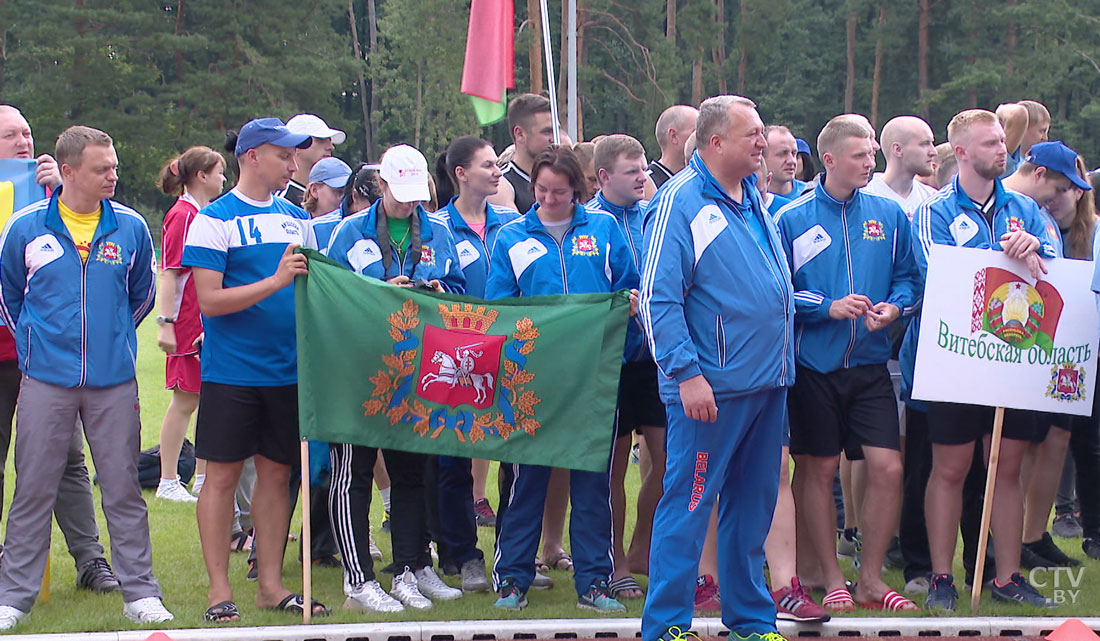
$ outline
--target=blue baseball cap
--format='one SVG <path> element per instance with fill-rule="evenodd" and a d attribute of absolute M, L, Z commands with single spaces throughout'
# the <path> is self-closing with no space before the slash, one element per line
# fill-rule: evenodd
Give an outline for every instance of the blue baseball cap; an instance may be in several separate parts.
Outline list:
<path fill-rule="evenodd" d="M 1031 148 L 1029 153 L 1023 160 L 1030 163 L 1064 175 L 1074 186 L 1089 192 L 1092 188 L 1090 183 L 1078 174 L 1076 165 L 1077 153 L 1059 141 L 1050 141 L 1035 144 Z"/>
<path fill-rule="evenodd" d="M 235 150 L 235 156 L 240 156 L 249 150 L 265 144 L 271 144 L 282 147 L 308 148 L 312 143 L 312 137 L 307 134 L 296 134 L 290 131 L 281 120 L 274 118 L 258 118 L 250 121 L 243 126 L 238 134 Z"/>
<path fill-rule="evenodd" d="M 796 138 L 796 149 L 798 153 L 804 153 L 808 155 L 812 155 L 812 153 L 809 144 L 804 140 L 800 138 Z"/>
<path fill-rule="evenodd" d="M 308 180 L 310 183 L 321 182 L 335 189 L 341 189 L 345 187 L 352 172 L 350 167 L 344 162 L 338 158 L 334 157 L 325 157 L 316 163 L 310 171 Z"/>

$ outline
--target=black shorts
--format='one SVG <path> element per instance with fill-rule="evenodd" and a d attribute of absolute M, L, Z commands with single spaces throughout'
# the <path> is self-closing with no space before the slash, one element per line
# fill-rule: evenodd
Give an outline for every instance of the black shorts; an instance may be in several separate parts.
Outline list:
<path fill-rule="evenodd" d="M 1071 431 L 1071 423 L 1073 416 L 1069 414 L 1038 412 L 1035 422 L 1035 427 L 1031 441 L 1034 443 L 1040 443 L 1045 440 L 1052 426 L 1067 431 Z"/>
<path fill-rule="evenodd" d="M 994 407 L 965 404 L 936 402 L 929 401 L 927 405 L 928 411 L 928 435 L 930 443 L 945 445 L 959 445 L 973 442 L 992 432 L 995 413 Z M 1006 438 L 1032 442 L 1035 436 L 1037 412 L 1032 411 L 1018 410 L 1005 408 L 1002 436 Z"/>
<path fill-rule="evenodd" d="M 666 410 L 659 396 L 658 381 L 658 371 L 655 363 L 649 360 L 626 363 L 622 366 L 619 387 L 616 438 L 623 437 L 642 427 L 666 427 Z"/>
<path fill-rule="evenodd" d="M 237 386 L 202 381 L 195 433 L 197 458 L 217 462 L 227 463 L 241 461 L 258 454 L 277 463 L 292 465 L 299 460 L 298 396 L 297 385 L 266 387 Z"/>
<path fill-rule="evenodd" d="M 842 369 L 825 375 L 802 366 L 796 366 L 796 382 L 787 395 L 790 418 L 790 454 L 823 457 L 838 456 L 843 449 L 853 461 L 862 457 L 862 446 L 877 447 L 900 451 L 900 431 L 896 399 L 889 372 L 885 363 Z"/>

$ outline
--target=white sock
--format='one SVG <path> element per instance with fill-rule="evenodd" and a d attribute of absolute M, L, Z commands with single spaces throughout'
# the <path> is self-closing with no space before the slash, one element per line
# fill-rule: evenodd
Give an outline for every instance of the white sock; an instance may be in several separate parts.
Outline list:
<path fill-rule="evenodd" d="M 384 509 L 387 513 L 390 511 L 391 505 L 390 492 L 391 488 L 387 487 L 387 488 L 379 490 L 383 503 Z"/>

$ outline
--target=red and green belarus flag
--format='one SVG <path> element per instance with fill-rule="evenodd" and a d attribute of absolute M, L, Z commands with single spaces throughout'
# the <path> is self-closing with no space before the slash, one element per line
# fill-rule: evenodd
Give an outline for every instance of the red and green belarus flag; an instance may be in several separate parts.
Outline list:
<path fill-rule="evenodd" d="M 971 333 L 983 330 L 996 336 L 1008 344 L 1023 350 L 1035 345 L 1049 354 L 1053 348 L 1055 334 L 1064 305 L 1063 299 L 1057 289 L 1047 281 L 1038 281 L 1034 286 L 1022 277 L 1008 270 L 994 267 L 990 267 L 977 271 L 975 279 Z"/>
<path fill-rule="evenodd" d="M 606 471 L 613 437 L 618 382 L 629 309 L 628 293 L 558 296 L 488 301 L 459 295 L 437 294 L 397 287 L 353 273 L 314 252 L 309 252 L 310 272 L 295 283 L 298 353 L 300 431 L 303 438 L 441 455 L 479 458 L 593 471 Z"/>
<path fill-rule="evenodd" d="M 472 0 L 466 52 L 461 87 L 461 92 L 470 96 L 479 124 L 487 126 L 504 119 L 506 115 L 506 89 L 514 87 L 514 9 L 513 0 Z"/>

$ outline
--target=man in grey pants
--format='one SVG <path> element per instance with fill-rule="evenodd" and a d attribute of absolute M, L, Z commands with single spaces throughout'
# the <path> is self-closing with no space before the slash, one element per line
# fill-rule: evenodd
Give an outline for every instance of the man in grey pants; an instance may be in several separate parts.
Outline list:
<path fill-rule="evenodd" d="M 88 473 L 84 460 L 84 441 L 81 433 L 76 432 L 70 445 L 67 463 L 59 488 L 54 513 L 78 571 L 77 588 L 101 592 L 111 592 L 119 590 L 119 584 L 104 556 L 104 550 L 98 539 L 98 528 L 95 517 L 94 502 Z M 0 159 L 33 159 L 37 162 L 36 181 L 50 191 L 60 186 L 61 178 L 56 162 L 50 155 L 44 154 L 35 158 L 33 137 L 29 124 L 19 110 L 9 105 L 0 105 Z M 5 465 L 10 443 L 12 426 L 21 375 L 18 368 L 14 338 L 9 333 L 0 329 L 0 497 L 3 496 Z"/>
<path fill-rule="evenodd" d="M 159 586 L 153 576 L 147 512 L 136 473 L 140 444 L 140 413 L 135 375 L 136 327 L 150 311 L 155 295 L 155 258 L 149 228 L 139 213 L 110 199 L 117 183 L 118 160 L 110 137 L 105 132 L 77 125 L 63 131 L 54 148 L 63 184 L 53 195 L 14 214 L 0 237 L 0 316 L 14 336 L 22 379 L 17 409 L 15 446 L 16 488 L 7 523 L 4 563 L 0 564 L 0 629 L 12 629 L 27 615 L 37 597 L 48 556 L 52 513 L 79 417 L 100 477 L 102 500 L 127 619 L 140 623 L 163 622 L 174 618 L 163 605 Z"/>

